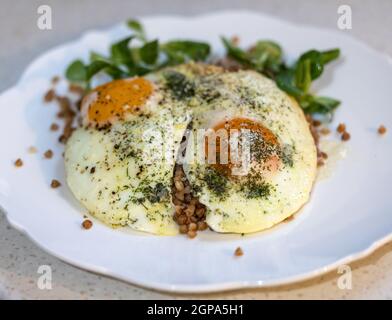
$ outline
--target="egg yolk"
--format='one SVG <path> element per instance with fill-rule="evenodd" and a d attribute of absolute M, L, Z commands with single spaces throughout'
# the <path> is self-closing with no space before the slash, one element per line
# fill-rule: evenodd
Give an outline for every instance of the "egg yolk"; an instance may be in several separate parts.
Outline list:
<path fill-rule="evenodd" d="M 117 80 L 108 83 L 97 87 L 93 90 L 97 95 L 90 105 L 88 111 L 88 119 L 93 122 L 99 125 L 104 125 L 109 123 L 114 119 L 122 119 L 126 113 L 138 113 L 147 100 L 151 95 L 153 91 L 153 85 L 147 80 L 138 76 L 138 78 Z"/>
<path fill-rule="evenodd" d="M 259 172 L 267 172 L 272 173 L 278 170 L 280 165 L 280 161 L 277 150 L 279 150 L 279 143 L 277 137 L 267 128 L 261 124 L 250 119 L 244 118 L 236 118 L 219 123 L 211 129 L 216 133 L 214 142 L 210 140 L 210 136 L 206 135 L 205 140 L 205 153 L 208 158 L 208 146 L 215 142 L 216 163 L 210 164 L 217 170 L 223 173 L 227 176 L 230 176 L 233 168 L 241 164 L 241 156 L 235 160 L 231 159 L 230 141 L 232 130 L 238 131 L 239 133 L 238 143 L 240 144 L 241 135 L 245 132 L 249 132 L 245 138 L 249 141 L 251 167 Z M 222 161 L 222 152 L 225 152 L 227 161 Z M 222 136 L 219 133 L 220 130 L 225 130 L 226 134 Z"/>

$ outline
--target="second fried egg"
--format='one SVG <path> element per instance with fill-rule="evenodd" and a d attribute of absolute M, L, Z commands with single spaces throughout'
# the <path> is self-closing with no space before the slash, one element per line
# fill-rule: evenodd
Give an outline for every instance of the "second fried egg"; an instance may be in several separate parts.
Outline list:
<path fill-rule="evenodd" d="M 304 114 L 296 102 L 275 86 L 274 82 L 253 71 L 220 73 L 209 80 L 217 84 L 213 89 L 218 93 L 216 99 L 208 105 L 199 105 L 194 112 L 193 123 L 193 133 L 187 147 L 187 157 L 184 164 L 184 170 L 199 199 L 208 208 L 207 223 L 214 231 L 221 232 L 248 233 L 266 229 L 282 221 L 296 212 L 308 201 L 315 177 L 317 165 L 316 147 Z M 209 152 L 211 135 L 215 144 L 211 161 Z M 237 143 L 232 145 L 232 138 L 236 134 Z M 194 156 L 204 154 L 202 158 Z"/>
<path fill-rule="evenodd" d="M 157 234 L 176 234 L 178 229 L 173 220 L 173 207 L 170 194 L 174 167 L 177 153 L 184 131 L 189 120 L 186 114 L 176 115 L 169 100 L 164 100 L 159 86 L 155 84 L 153 79 L 135 78 L 115 81 L 96 88 L 85 98 L 82 104 L 83 126 L 75 131 L 67 143 L 65 153 L 66 176 L 68 185 L 75 196 L 92 214 L 105 223 L 112 225 L 129 226 L 134 229 Z"/>

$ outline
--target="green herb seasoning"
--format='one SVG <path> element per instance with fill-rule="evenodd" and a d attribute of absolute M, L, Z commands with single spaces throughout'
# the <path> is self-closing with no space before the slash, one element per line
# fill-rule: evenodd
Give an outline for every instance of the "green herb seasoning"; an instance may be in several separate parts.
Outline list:
<path fill-rule="evenodd" d="M 210 191 L 215 195 L 221 198 L 223 198 L 224 197 L 227 190 L 228 179 L 223 174 L 212 168 L 207 168 L 203 178 L 203 180 Z"/>
<path fill-rule="evenodd" d="M 271 194 L 272 189 L 273 191 L 273 186 L 270 184 L 265 182 L 259 173 L 257 173 L 253 171 L 246 177 L 246 181 L 245 181 L 241 184 L 240 191 L 244 194 L 246 198 L 251 199 L 267 199 Z"/>
<path fill-rule="evenodd" d="M 184 100 L 182 99 L 193 97 L 195 94 L 195 85 L 187 79 L 185 75 L 179 72 L 170 70 L 164 73 L 164 76 L 166 80 L 166 84 L 169 89 L 175 98 L 179 100 Z"/>

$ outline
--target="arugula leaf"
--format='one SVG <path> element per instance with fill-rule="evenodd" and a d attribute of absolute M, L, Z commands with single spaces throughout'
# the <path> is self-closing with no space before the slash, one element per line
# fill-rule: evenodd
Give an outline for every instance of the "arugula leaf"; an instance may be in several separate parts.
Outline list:
<path fill-rule="evenodd" d="M 223 43 L 227 51 L 227 55 L 241 64 L 246 67 L 253 69 L 266 75 L 271 78 L 275 78 L 277 74 L 285 68 L 282 58 L 282 50 L 280 46 L 274 42 L 269 40 L 262 41 L 258 41 L 249 51 L 245 51 L 240 48 L 236 46 L 229 40 L 223 37 L 222 38 Z"/>
<path fill-rule="evenodd" d="M 95 60 L 97 61 L 93 61 L 90 65 L 87 66 L 86 71 L 86 81 L 89 81 L 94 75 L 98 73 L 102 70 L 111 65 L 107 62 L 102 60 Z"/>
<path fill-rule="evenodd" d="M 66 71 L 66 77 L 70 82 L 75 82 L 88 88 L 90 81 L 95 75 L 101 71 L 104 71 L 110 75 L 115 79 L 121 77 L 123 73 L 122 71 L 113 65 L 102 56 L 96 53 L 92 52 L 90 55 L 90 59 L 92 62 L 86 66 L 80 59 L 75 61 L 69 65 Z"/>
<path fill-rule="evenodd" d="M 129 73 L 126 72 L 113 65 L 111 65 L 103 69 L 103 73 L 104 72 L 114 79 L 120 79 L 129 76 Z"/>
<path fill-rule="evenodd" d="M 116 66 L 124 65 L 130 68 L 135 65 L 134 64 L 134 63 L 131 51 L 128 45 L 133 38 L 134 40 L 134 36 L 130 36 L 118 42 L 113 44 L 110 49 L 111 54 L 110 59 Z"/>
<path fill-rule="evenodd" d="M 137 38 L 143 41 L 146 41 L 146 35 L 143 27 L 141 23 L 138 21 L 134 19 L 131 19 L 127 21 L 127 25 L 134 33 Z"/>
<path fill-rule="evenodd" d="M 133 76 L 142 76 L 147 74 L 156 70 L 154 66 L 152 67 L 148 66 L 136 65 L 130 70 L 129 74 Z"/>
<path fill-rule="evenodd" d="M 330 114 L 340 105 L 340 101 L 327 97 L 320 97 L 307 93 L 309 92 L 312 81 L 320 77 L 324 69 L 325 64 L 338 58 L 340 54 L 340 49 L 334 49 L 322 52 L 315 50 L 311 50 L 303 53 L 293 67 L 278 74 L 276 78 L 277 85 L 283 90 L 296 98 L 303 110 L 307 113 L 312 114 L 316 113 L 323 114 Z"/>
<path fill-rule="evenodd" d="M 306 64 L 308 60 L 310 64 L 310 71 L 311 79 L 314 80 L 320 77 L 324 70 L 324 65 L 338 58 L 340 54 L 340 49 L 333 49 L 332 50 L 321 52 L 316 50 L 312 50 L 308 51 L 301 55 L 297 63 L 299 68 L 303 68 L 302 64 Z"/>
<path fill-rule="evenodd" d="M 309 89 L 312 81 L 312 65 L 310 59 L 300 60 L 296 66 L 295 77 L 295 84 L 297 88 L 304 92 L 308 92 Z"/>
<path fill-rule="evenodd" d="M 141 76 L 160 69 L 168 65 L 173 65 L 186 62 L 191 60 L 198 61 L 203 61 L 210 55 L 210 48 L 209 44 L 202 42 L 187 40 L 180 40 L 170 41 L 161 45 L 158 40 L 155 40 L 147 42 L 143 26 L 136 20 L 130 19 L 127 23 L 128 27 L 134 31 L 132 35 L 111 45 L 109 58 L 95 52 L 91 52 L 89 62 L 85 65 L 81 60 L 75 61 L 69 66 L 66 72 L 67 78 L 72 82 L 84 83 L 87 87 L 91 79 L 99 72 L 104 72 L 114 79 L 133 76 Z M 130 46 L 130 42 L 136 38 L 143 42 L 141 46 Z M 160 55 L 165 56 L 165 60 L 159 63 Z"/>
<path fill-rule="evenodd" d="M 249 58 L 247 52 L 234 45 L 230 40 L 224 37 L 221 37 L 223 43 L 227 51 L 227 55 L 232 58 L 238 62 L 247 66 L 251 66 L 253 64 L 252 63 Z"/>
<path fill-rule="evenodd" d="M 276 82 L 279 88 L 284 91 L 298 99 L 303 95 L 303 93 L 301 89 L 300 89 L 296 86 L 295 71 L 294 69 L 288 69 L 279 73 L 276 78 Z"/>
<path fill-rule="evenodd" d="M 159 44 L 158 40 L 154 40 L 144 44 L 140 49 L 140 56 L 143 62 L 147 64 L 151 65 L 155 64 L 158 58 L 159 54 Z"/>
<path fill-rule="evenodd" d="M 279 72 L 283 64 L 282 57 L 282 50 L 280 46 L 276 43 L 267 39 L 266 41 L 258 41 L 253 48 L 249 49 L 248 55 L 253 64 L 260 70 L 263 71 L 267 69 L 273 72 Z"/>
<path fill-rule="evenodd" d="M 166 54 L 169 60 L 168 63 L 170 65 L 184 63 L 190 60 L 195 61 L 203 61 L 207 58 L 210 53 L 210 48 L 209 44 L 202 42 L 193 41 L 187 40 L 175 40 L 164 43 L 161 47 L 161 50 Z"/>
<path fill-rule="evenodd" d="M 133 31 L 132 35 L 113 44 L 110 48 L 109 58 L 95 52 L 90 53 L 89 63 L 85 64 L 80 60 L 73 61 L 66 70 L 66 76 L 69 81 L 84 85 L 88 88 L 93 77 L 100 72 L 104 72 L 114 79 L 135 76 L 141 76 L 160 69 L 166 66 L 179 64 L 191 61 L 204 61 L 209 57 L 211 49 L 208 43 L 188 40 L 173 40 L 159 45 L 159 40 L 147 41 L 143 26 L 136 20 L 128 20 L 127 25 Z M 222 41 L 228 56 L 246 68 L 255 70 L 276 81 L 278 87 L 294 97 L 306 113 L 313 113 L 330 114 L 339 106 L 340 101 L 327 97 L 321 97 L 309 94 L 311 83 L 322 75 L 326 64 L 340 57 L 340 49 L 334 49 L 324 51 L 310 50 L 302 54 L 292 66 L 287 66 L 284 61 L 282 48 L 275 42 L 268 40 L 261 40 L 248 50 L 244 50 L 235 45 L 228 39 L 222 36 Z M 163 74 L 166 79 L 166 85 L 177 99 L 187 98 L 194 95 L 194 84 L 187 79 L 185 75 L 171 70 Z M 130 47 L 130 42 L 135 38 L 141 40 L 143 45 Z"/>
<path fill-rule="evenodd" d="M 101 54 L 94 51 L 91 51 L 90 54 L 90 61 L 101 60 L 107 61 L 106 60 L 108 59 L 106 58 L 102 55 Z"/>
<path fill-rule="evenodd" d="M 276 43 L 272 41 L 268 40 L 263 40 L 265 41 L 257 41 L 254 47 L 250 49 L 251 56 L 256 55 L 256 56 L 261 53 L 267 53 L 270 60 L 273 61 L 281 62 L 282 54 L 282 50 L 280 46 Z"/>
<path fill-rule="evenodd" d="M 319 97 L 311 95 L 306 95 L 300 100 L 300 104 L 303 109 L 304 109 L 305 113 L 312 114 L 316 113 L 323 114 L 330 114 L 339 106 L 341 102 L 338 100 L 332 98 L 326 97 Z"/>
<path fill-rule="evenodd" d="M 85 82 L 87 77 L 87 72 L 86 67 L 82 61 L 80 60 L 74 60 L 68 67 L 65 72 L 66 78 L 72 82 L 76 82 L 81 83 Z"/>
<path fill-rule="evenodd" d="M 316 50 L 310 50 L 301 55 L 297 63 L 298 67 L 296 68 L 303 68 L 302 64 L 309 64 L 309 68 L 311 80 L 314 80 L 318 78 L 322 73 L 324 69 L 324 65 L 322 61 L 322 56 L 320 52 Z"/>
<path fill-rule="evenodd" d="M 300 97 L 299 102 L 304 111 L 311 114 L 315 113 L 326 114 L 330 114 L 341 104 L 338 100 L 326 97 L 319 97 L 309 94 L 308 93 L 312 81 L 320 77 L 323 72 L 325 64 L 338 58 L 340 54 L 340 49 L 333 49 L 331 50 L 322 52 L 315 50 L 311 50 L 301 55 L 295 66 L 296 70 L 296 86 L 303 91 L 303 95 Z"/>
<path fill-rule="evenodd" d="M 339 58 L 340 54 L 340 49 L 335 48 L 337 49 L 332 49 L 327 51 L 321 52 L 321 58 L 324 65 L 338 58 Z"/>
<path fill-rule="evenodd" d="M 100 71 L 102 71 L 106 73 L 111 77 L 114 79 L 118 79 L 128 75 L 128 74 L 113 64 L 111 60 L 98 53 L 94 52 L 90 52 L 90 60 L 92 65 L 95 61 L 103 61 L 107 63 L 107 66 L 102 68 Z"/>

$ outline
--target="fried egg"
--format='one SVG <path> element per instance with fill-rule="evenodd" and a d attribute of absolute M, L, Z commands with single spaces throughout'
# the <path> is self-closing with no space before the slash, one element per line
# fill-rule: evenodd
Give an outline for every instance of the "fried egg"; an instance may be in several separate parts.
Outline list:
<path fill-rule="evenodd" d="M 317 154 L 315 144 L 307 122 L 302 111 L 295 101 L 279 89 L 274 82 L 253 71 L 241 71 L 237 72 L 223 72 L 208 76 L 203 82 L 214 83 L 214 99 L 207 103 L 196 104 L 193 115 L 193 130 L 188 142 L 183 168 L 189 180 L 200 200 L 208 209 L 206 222 L 213 230 L 219 232 L 248 233 L 267 229 L 289 217 L 297 211 L 308 201 L 317 170 Z M 210 155 L 211 139 L 211 133 L 215 148 Z M 235 134 L 237 143 L 230 144 Z"/>
<path fill-rule="evenodd" d="M 87 209 L 90 213 L 105 223 L 115 226 L 128 226 L 134 229 L 151 233 L 167 235 L 176 234 L 178 229 L 173 220 L 173 207 L 170 193 L 176 156 L 186 126 L 189 121 L 185 112 L 179 115 L 173 112 L 173 103 L 163 98 L 162 91 L 153 79 L 133 78 L 134 79 L 117 80 L 95 88 L 83 100 L 81 110 L 83 118 L 83 126 L 75 131 L 67 142 L 65 153 L 65 163 L 67 183 L 74 195 Z"/>

